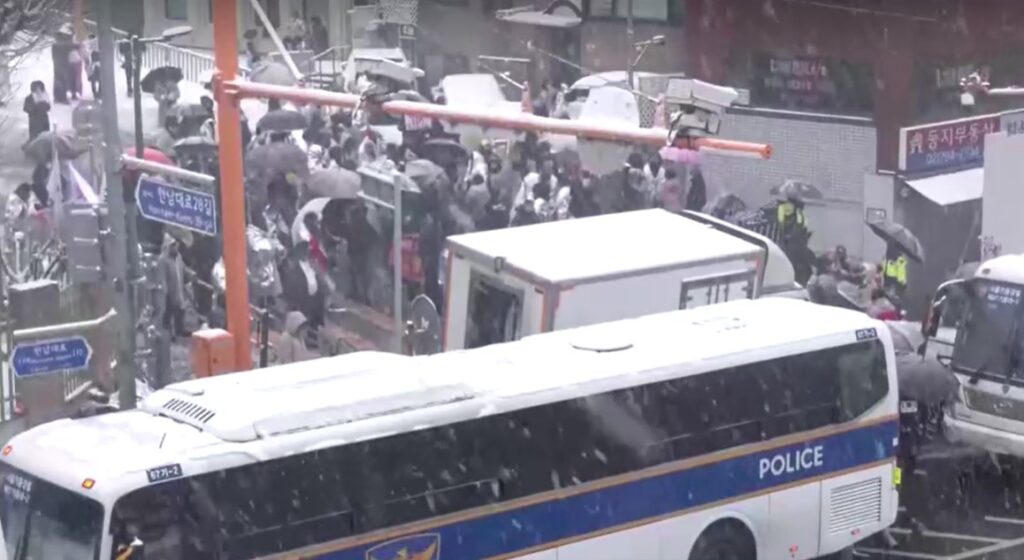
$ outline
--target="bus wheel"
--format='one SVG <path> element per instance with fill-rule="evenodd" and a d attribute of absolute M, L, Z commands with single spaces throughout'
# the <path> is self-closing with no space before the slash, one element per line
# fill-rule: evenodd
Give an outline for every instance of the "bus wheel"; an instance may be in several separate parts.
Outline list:
<path fill-rule="evenodd" d="M 689 560 L 756 560 L 756 545 L 752 534 L 744 524 L 736 520 L 731 519 L 716 522 L 706 529 L 697 540 L 689 555 Z"/>

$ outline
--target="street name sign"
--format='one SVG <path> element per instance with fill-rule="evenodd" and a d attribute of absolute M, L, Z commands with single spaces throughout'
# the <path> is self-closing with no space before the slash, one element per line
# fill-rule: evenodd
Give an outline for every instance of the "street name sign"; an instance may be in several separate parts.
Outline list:
<path fill-rule="evenodd" d="M 82 335 L 62 338 L 36 341 L 22 342 L 15 345 L 11 360 L 11 366 L 17 378 L 24 378 L 42 376 L 58 373 L 67 370 L 80 370 L 88 367 L 92 356 L 92 348 Z"/>
<path fill-rule="evenodd" d="M 217 234 L 217 221 L 216 200 L 213 194 L 190 189 L 167 183 L 145 175 L 140 178 L 136 192 L 137 205 L 140 213 L 144 218 L 183 228 L 202 234 L 211 236 Z"/>

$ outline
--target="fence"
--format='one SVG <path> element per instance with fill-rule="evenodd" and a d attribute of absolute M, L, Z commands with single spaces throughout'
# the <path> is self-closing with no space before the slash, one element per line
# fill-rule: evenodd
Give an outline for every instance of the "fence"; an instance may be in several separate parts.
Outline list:
<path fill-rule="evenodd" d="M 204 73 L 210 73 L 215 69 L 214 56 L 161 42 L 146 43 L 142 56 L 141 68 L 153 69 L 165 66 L 174 66 L 182 70 L 184 80 L 198 83 L 202 83 Z M 128 40 L 131 35 L 123 29 L 111 28 L 117 40 Z M 90 33 L 98 33 L 97 22 L 86 19 L 85 24 Z"/>
<path fill-rule="evenodd" d="M 338 84 L 338 78 L 342 73 L 351 49 L 349 45 L 338 45 L 330 48 L 304 61 L 300 66 L 300 70 L 305 77 L 305 81 L 310 85 L 317 87 L 329 89 Z"/>

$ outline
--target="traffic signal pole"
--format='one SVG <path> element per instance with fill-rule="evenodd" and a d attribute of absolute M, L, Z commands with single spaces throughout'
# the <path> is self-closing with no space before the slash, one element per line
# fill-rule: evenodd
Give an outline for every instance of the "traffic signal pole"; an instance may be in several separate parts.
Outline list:
<path fill-rule="evenodd" d="M 239 99 L 228 92 L 223 84 L 235 81 L 238 70 L 237 0 L 218 0 L 211 3 L 213 10 L 215 67 L 214 90 L 217 103 L 216 125 L 219 148 L 220 190 L 222 217 L 223 256 L 226 276 L 226 309 L 228 330 L 232 335 L 235 353 L 234 371 L 251 370 L 252 364 L 250 329 L 250 313 L 248 287 L 246 225 L 242 144 Z"/>
<path fill-rule="evenodd" d="M 104 162 L 111 233 L 115 243 L 122 244 L 110 256 L 109 269 L 115 295 L 114 300 L 120 326 L 117 344 L 116 377 L 118 382 L 119 406 L 123 411 L 136 406 L 136 378 L 135 374 L 136 352 L 136 313 L 134 295 L 135 270 L 130 267 L 132 255 L 137 255 L 137 243 L 134 237 L 134 215 L 126 206 L 122 182 L 119 172 L 120 165 L 121 145 L 118 119 L 115 71 L 117 57 L 112 27 L 112 0 L 100 0 L 96 5 L 97 13 L 99 46 L 101 57 L 100 69 L 101 109 L 103 121 L 104 148 Z"/>

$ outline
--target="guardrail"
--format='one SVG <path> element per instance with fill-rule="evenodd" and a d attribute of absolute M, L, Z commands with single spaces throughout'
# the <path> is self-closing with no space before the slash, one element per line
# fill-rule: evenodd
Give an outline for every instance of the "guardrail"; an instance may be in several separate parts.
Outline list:
<path fill-rule="evenodd" d="M 302 71 L 306 78 L 307 83 L 315 83 L 318 87 L 327 82 L 333 83 L 335 78 L 343 72 L 345 62 L 348 58 L 352 47 L 348 45 L 336 45 L 306 60 L 302 65 Z"/>
<path fill-rule="evenodd" d="M 213 56 L 205 53 L 165 43 L 147 43 L 142 54 L 142 68 L 149 70 L 164 66 L 175 66 L 182 70 L 184 80 L 196 83 L 201 83 L 203 74 L 215 70 L 215 61 Z M 124 30 L 116 28 L 111 28 L 117 40 L 125 40 L 131 37 L 131 34 Z M 84 19 L 85 24 L 90 33 L 98 33 L 97 24 L 94 20 Z M 239 74 L 244 76 L 248 74 L 249 69 L 240 64 Z"/>
<path fill-rule="evenodd" d="M 181 69 L 184 80 L 202 84 L 202 75 L 213 71 L 215 64 L 214 58 L 211 56 L 165 43 L 148 43 L 142 54 L 142 67 L 150 70 L 164 66 L 173 66 Z"/>

